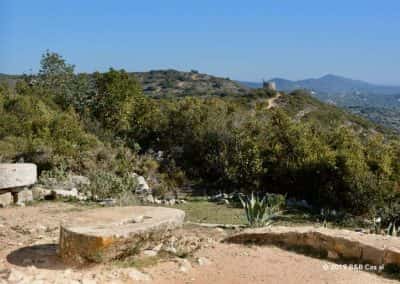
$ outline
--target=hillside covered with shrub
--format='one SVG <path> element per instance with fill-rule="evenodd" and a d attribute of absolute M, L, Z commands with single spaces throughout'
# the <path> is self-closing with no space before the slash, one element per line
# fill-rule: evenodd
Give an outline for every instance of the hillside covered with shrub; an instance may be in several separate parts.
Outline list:
<path fill-rule="evenodd" d="M 217 192 L 272 192 L 307 200 L 316 207 L 326 207 L 343 210 L 356 214 L 373 214 L 380 210 L 393 211 L 400 202 L 400 141 L 397 136 L 389 135 L 370 122 L 332 106 L 317 101 L 306 93 L 299 91 L 281 95 L 272 109 L 268 107 L 270 99 L 277 95 L 273 92 L 261 89 L 227 96 L 211 95 L 184 95 L 184 91 L 168 96 L 145 96 L 143 89 L 143 81 L 148 79 L 124 71 L 111 69 L 106 73 L 74 74 L 74 67 L 57 54 L 48 52 L 42 57 L 40 73 L 30 76 L 25 76 L 16 82 L 15 89 L 3 84 L 0 90 L 0 162 L 16 161 L 36 162 L 41 170 L 53 170 L 61 167 L 79 173 L 94 175 L 98 172 L 108 172 L 121 177 L 134 171 L 144 175 L 157 184 L 158 194 L 190 188 L 211 194 Z"/>

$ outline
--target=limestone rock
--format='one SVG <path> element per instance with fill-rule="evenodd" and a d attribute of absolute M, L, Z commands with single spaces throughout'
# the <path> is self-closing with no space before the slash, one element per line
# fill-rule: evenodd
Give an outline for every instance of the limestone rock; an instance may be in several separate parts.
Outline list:
<path fill-rule="evenodd" d="M 334 249 L 342 258 L 349 259 L 360 259 L 362 255 L 362 249 L 359 244 L 358 242 L 350 240 L 347 238 L 341 238 L 337 237 L 339 238 L 335 238 L 335 242 Z"/>
<path fill-rule="evenodd" d="M 116 205 L 117 202 L 116 199 L 110 198 L 102 200 L 98 203 L 102 206 L 112 206 Z"/>
<path fill-rule="evenodd" d="M 143 253 L 145 256 L 152 257 L 156 256 L 158 253 L 157 251 L 153 250 L 144 250 Z"/>
<path fill-rule="evenodd" d="M 22 204 L 20 203 L 32 202 L 33 200 L 33 196 L 32 191 L 27 189 L 25 189 L 15 192 L 13 192 L 14 202 L 17 203 Z"/>
<path fill-rule="evenodd" d="M 192 266 L 190 262 L 186 259 L 179 259 L 177 260 L 179 264 L 179 270 L 184 273 L 188 273 L 192 268 Z"/>
<path fill-rule="evenodd" d="M 373 246 L 365 245 L 362 248 L 362 259 L 367 263 L 375 265 L 380 265 L 383 263 L 384 257 L 384 250 L 381 249 Z"/>
<path fill-rule="evenodd" d="M 142 282 L 143 281 L 150 281 L 152 280 L 150 276 L 134 268 L 127 268 L 125 269 L 121 269 L 119 272 L 123 274 L 130 280 L 134 282 L 138 281 Z"/>
<path fill-rule="evenodd" d="M 159 207 L 135 206 L 136 207 L 100 208 L 94 209 L 83 212 L 80 218 L 76 218 L 73 220 L 68 220 L 61 225 L 60 232 L 59 252 L 61 257 L 65 262 L 72 263 L 97 262 L 106 262 L 121 256 L 138 252 L 131 248 L 145 249 L 161 242 L 169 235 L 171 230 L 183 224 L 185 213 L 181 210 Z M 138 223 L 130 222 L 136 216 L 146 216 L 142 222 Z"/>
<path fill-rule="evenodd" d="M 322 228 L 306 227 L 289 227 L 278 226 L 269 228 L 248 229 L 227 238 L 225 241 L 239 243 L 250 241 L 263 244 L 271 244 L 286 247 L 308 247 L 326 256 L 331 259 L 339 259 L 356 261 L 359 263 L 367 263 L 373 265 L 391 264 L 400 265 L 400 238 L 396 237 L 368 234 L 353 231 Z"/>
<path fill-rule="evenodd" d="M 49 189 L 44 188 L 40 186 L 35 186 L 31 189 L 32 193 L 32 196 L 34 200 L 43 200 L 47 198 L 52 197 L 52 191 Z"/>
<path fill-rule="evenodd" d="M 37 168 L 35 164 L 24 163 L 8 164 L 4 163 L 0 165 L 0 190 L 3 189 L 13 188 L 20 187 L 29 186 L 35 184 L 37 180 Z"/>
<path fill-rule="evenodd" d="M 70 178 L 71 183 L 78 187 L 85 185 L 90 185 L 90 181 L 89 178 L 81 175 L 72 175 L 68 178 Z"/>
<path fill-rule="evenodd" d="M 145 217 L 146 216 L 140 215 L 138 216 L 136 216 L 129 220 L 129 222 L 136 223 L 142 223 L 144 221 Z"/>
<path fill-rule="evenodd" d="M 176 200 L 174 199 L 167 199 L 163 200 L 163 203 L 168 206 L 172 206 L 176 204 Z"/>
<path fill-rule="evenodd" d="M 54 189 L 52 190 L 52 194 L 54 198 L 78 198 L 78 190 L 75 188 L 70 189 L 72 190 Z"/>
<path fill-rule="evenodd" d="M 384 263 L 387 264 L 395 264 L 400 265 L 400 247 L 389 247 L 385 249 L 384 254 Z"/>
<path fill-rule="evenodd" d="M 153 195 L 149 194 L 150 195 L 146 195 L 143 200 L 144 202 L 151 203 L 155 203 L 155 199 L 154 199 Z"/>
<path fill-rule="evenodd" d="M 0 207 L 6 207 L 12 204 L 13 202 L 13 197 L 11 192 L 9 192 L 1 193 L 1 190 L 0 192 Z"/>
<path fill-rule="evenodd" d="M 139 175 L 135 173 L 134 173 L 130 175 L 137 180 L 137 187 L 134 191 L 139 194 L 146 193 L 147 193 L 151 192 L 150 188 L 147 182 L 144 177 Z"/>
<path fill-rule="evenodd" d="M 202 241 L 198 236 L 192 235 L 183 235 L 179 236 L 172 236 L 164 242 L 162 249 L 164 251 L 174 254 L 178 256 L 185 256 L 190 254 L 201 247 L 201 243 Z"/>
<path fill-rule="evenodd" d="M 339 259 L 339 255 L 336 253 L 338 252 L 332 251 L 329 250 L 327 254 L 327 258 L 334 260 L 335 260 Z"/>
<path fill-rule="evenodd" d="M 211 262 L 208 258 L 204 257 L 200 257 L 197 259 L 197 263 L 201 266 L 203 266 L 211 264 Z"/>

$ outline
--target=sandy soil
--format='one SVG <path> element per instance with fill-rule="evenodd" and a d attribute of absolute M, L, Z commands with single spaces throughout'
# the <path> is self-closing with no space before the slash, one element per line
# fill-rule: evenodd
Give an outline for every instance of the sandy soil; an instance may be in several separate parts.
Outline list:
<path fill-rule="evenodd" d="M 174 259 L 162 260 L 156 265 L 142 269 L 144 276 L 152 278 L 146 283 L 227 283 L 231 284 L 240 283 L 379 283 L 399 283 L 394 280 L 390 280 L 370 272 L 345 270 L 334 270 L 334 263 L 329 262 L 290 252 L 274 247 L 263 247 L 238 245 L 221 243 L 219 241 L 225 233 L 220 230 L 212 229 L 202 229 L 201 234 L 207 234 L 213 241 L 199 250 L 187 260 L 181 259 Z M 86 284 L 101 283 L 138 283 L 130 277 L 131 270 L 119 267 L 114 264 L 92 266 L 83 268 L 67 267 L 58 259 L 57 254 L 58 226 L 62 220 L 76 217 L 85 209 L 77 205 L 57 202 L 49 202 L 23 208 L 15 208 L 0 209 L 0 283 L 63 283 L 82 283 Z M 186 228 L 187 233 L 193 233 L 194 228 Z"/>
<path fill-rule="evenodd" d="M 228 283 L 232 284 L 247 283 L 364 283 L 397 283 L 374 274 L 365 272 L 344 270 L 337 271 L 325 269 L 335 264 L 329 262 L 316 259 L 286 251 L 275 247 L 248 247 L 239 245 L 221 244 L 217 244 L 214 248 L 202 249 L 195 255 L 200 256 L 204 256 L 212 262 L 202 266 L 194 264 L 190 272 L 185 274 L 178 271 L 176 263 L 169 262 L 160 264 L 147 270 L 152 275 L 154 275 L 154 283 Z"/>

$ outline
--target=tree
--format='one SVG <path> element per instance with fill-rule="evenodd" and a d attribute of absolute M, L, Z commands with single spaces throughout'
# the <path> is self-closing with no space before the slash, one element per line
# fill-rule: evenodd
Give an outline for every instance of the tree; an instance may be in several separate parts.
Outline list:
<path fill-rule="evenodd" d="M 92 106 L 92 110 L 95 117 L 102 123 L 105 128 L 112 129 L 117 132 L 129 130 L 130 120 L 135 111 L 135 107 L 142 99 L 141 90 L 137 81 L 133 78 L 132 78 L 123 70 L 118 71 L 111 68 L 107 73 L 94 73 L 95 89 L 96 89 Z"/>
<path fill-rule="evenodd" d="M 41 67 L 38 74 L 38 86 L 42 88 L 45 93 L 54 96 L 56 102 L 63 106 L 65 108 L 72 103 L 74 95 L 73 80 L 74 82 L 74 66 L 67 63 L 62 57 L 62 56 L 54 52 L 47 50 L 42 56 L 40 63 Z"/>

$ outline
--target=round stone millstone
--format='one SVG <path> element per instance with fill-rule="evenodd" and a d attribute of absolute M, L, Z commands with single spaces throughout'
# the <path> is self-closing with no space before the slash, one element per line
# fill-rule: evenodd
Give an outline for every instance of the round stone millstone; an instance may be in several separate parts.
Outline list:
<path fill-rule="evenodd" d="M 37 180 L 37 167 L 35 164 L 25 163 L 2 163 L 0 166 L 0 189 L 6 189 L 33 185 Z"/>
<path fill-rule="evenodd" d="M 115 259 L 119 259 L 137 253 L 141 250 L 149 246 L 158 244 L 170 234 L 171 230 L 182 225 L 184 220 L 185 214 L 182 210 L 160 207 L 135 206 L 133 207 L 113 207 L 93 209 L 83 212 L 79 217 L 61 224 L 60 229 L 59 253 L 64 262 L 73 263 L 104 262 Z"/>

